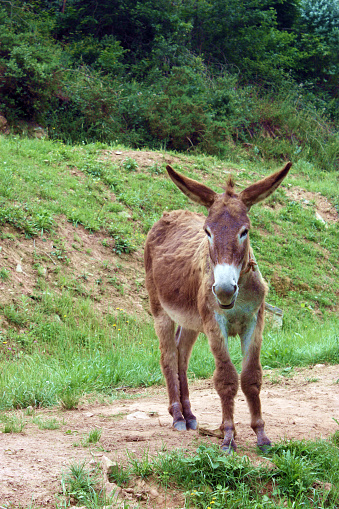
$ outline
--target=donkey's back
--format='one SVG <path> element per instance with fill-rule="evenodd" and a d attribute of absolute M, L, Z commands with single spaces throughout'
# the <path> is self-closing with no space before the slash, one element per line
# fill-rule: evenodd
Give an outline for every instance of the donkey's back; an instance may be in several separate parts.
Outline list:
<path fill-rule="evenodd" d="M 199 289 L 202 285 L 203 275 L 204 256 L 203 256 L 205 237 L 203 226 L 205 219 L 203 215 L 193 213 L 189 211 L 175 211 L 171 212 L 165 212 L 160 220 L 154 224 L 147 237 L 145 248 L 146 285 L 149 295 L 152 314 L 156 315 L 163 310 L 179 325 L 202 331 L 202 322 L 197 307 Z"/>

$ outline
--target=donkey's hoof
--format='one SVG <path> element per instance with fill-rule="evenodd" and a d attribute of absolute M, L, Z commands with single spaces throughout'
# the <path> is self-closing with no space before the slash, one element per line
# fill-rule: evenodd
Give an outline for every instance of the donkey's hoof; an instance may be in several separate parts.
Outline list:
<path fill-rule="evenodd" d="M 268 444 L 261 444 L 259 445 L 258 443 L 258 447 L 262 453 L 266 454 L 270 452 L 272 448 L 272 447 L 271 443 L 266 443 Z"/>
<path fill-rule="evenodd" d="M 180 420 L 173 423 L 173 428 L 178 431 L 186 431 L 186 422 L 184 420 Z"/>
<path fill-rule="evenodd" d="M 229 455 L 233 455 L 236 451 L 236 446 L 232 446 L 231 444 L 227 445 L 223 445 L 221 448 L 222 451 Z"/>
<path fill-rule="evenodd" d="M 198 427 L 198 423 L 196 419 L 188 419 L 190 420 L 186 420 L 186 426 L 187 430 L 196 430 Z"/>
<path fill-rule="evenodd" d="M 236 452 L 237 448 L 236 444 L 233 438 L 230 440 L 224 440 L 221 447 L 221 450 L 225 452 L 230 455 L 231 455 Z"/>

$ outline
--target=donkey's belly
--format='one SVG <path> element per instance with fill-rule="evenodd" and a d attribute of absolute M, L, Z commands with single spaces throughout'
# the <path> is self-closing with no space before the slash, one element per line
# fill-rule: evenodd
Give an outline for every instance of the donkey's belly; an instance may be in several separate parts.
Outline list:
<path fill-rule="evenodd" d="M 193 330 L 201 332 L 203 331 L 203 327 L 201 318 L 197 311 L 193 309 L 191 310 L 176 308 L 167 304 L 161 304 L 166 312 L 175 323 L 187 329 Z"/>

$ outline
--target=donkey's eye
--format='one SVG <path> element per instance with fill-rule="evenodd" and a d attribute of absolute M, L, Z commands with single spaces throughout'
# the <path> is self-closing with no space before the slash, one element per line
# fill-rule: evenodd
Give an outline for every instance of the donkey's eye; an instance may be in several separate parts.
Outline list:
<path fill-rule="evenodd" d="M 248 229 L 245 229 L 241 232 L 240 237 L 242 239 L 243 239 L 247 236 L 248 232 Z"/>
<path fill-rule="evenodd" d="M 207 228 L 204 229 L 204 230 L 206 234 L 210 239 L 212 235 L 211 234 L 210 230 Z"/>

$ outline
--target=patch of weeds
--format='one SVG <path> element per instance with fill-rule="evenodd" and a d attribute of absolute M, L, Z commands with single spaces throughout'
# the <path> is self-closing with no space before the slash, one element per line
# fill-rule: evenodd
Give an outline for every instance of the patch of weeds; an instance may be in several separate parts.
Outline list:
<path fill-rule="evenodd" d="M 60 422 L 55 418 L 45 419 L 44 419 L 40 417 L 37 417 L 33 418 L 33 423 L 37 425 L 41 430 L 45 429 L 52 430 L 59 429 L 61 426 Z"/>
<path fill-rule="evenodd" d="M 70 465 L 68 472 L 64 473 L 61 481 L 63 493 L 64 495 L 72 498 L 75 502 L 79 502 L 83 505 L 94 502 L 97 497 L 96 492 L 98 485 L 98 481 L 99 481 L 97 473 L 91 469 L 86 467 L 86 462 L 81 463 L 77 463 Z"/>
<path fill-rule="evenodd" d="M 60 402 L 62 410 L 73 410 L 78 408 L 79 400 L 80 402 L 80 397 L 76 390 L 71 388 L 67 388 L 63 393 L 61 399 L 60 397 Z"/>
<path fill-rule="evenodd" d="M 130 158 L 126 158 L 122 163 L 122 167 L 127 171 L 135 171 L 138 169 L 138 165 L 136 161 L 134 159 Z"/>
<path fill-rule="evenodd" d="M 0 240 L 16 240 L 16 236 L 15 235 L 11 233 L 1 232 L 0 238 L 2 239 Z"/>
<path fill-rule="evenodd" d="M 110 468 L 108 474 L 108 478 L 110 482 L 114 482 L 119 486 L 127 485 L 129 482 L 131 478 L 131 472 L 127 469 L 126 469 L 122 466 L 116 463 L 114 463 Z"/>
<path fill-rule="evenodd" d="M 26 421 L 24 419 L 22 414 L 4 414 L 0 416 L 0 421 L 3 425 L 3 429 L 2 430 L 3 433 L 21 433 L 26 425 Z"/>
<path fill-rule="evenodd" d="M 283 368 L 281 372 L 281 375 L 285 377 L 293 377 L 293 367 L 288 366 L 284 368 Z"/>
<path fill-rule="evenodd" d="M 53 216 L 54 215 L 48 212 L 49 211 L 42 210 L 35 215 L 34 220 L 34 226 L 37 230 L 41 232 L 41 236 L 42 236 L 44 231 L 49 231 L 55 223 Z"/>
<path fill-rule="evenodd" d="M 47 269 L 41 265 L 39 263 L 36 269 L 38 274 L 38 276 L 42 277 L 46 277 L 47 273 Z"/>
<path fill-rule="evenodd" d="M 114 234 L 112 235 L 115 241 L 114 248 L 113 246 L 113 251 L 119 255 L 123 253 L 127 254 L 132 252 L 135 250 L 135 246 L 126 238 L 118 234 Z"/>
<path fill-rule="evenodd" d="M 83 447 L 88 447 L 92 444 L 95 444 L 101 439 L 102 429 L 98 429 L 93 429 L 89 431 L 88 435 L 82 439 L 81 443 Z"/>
<path fill-rule="evenodd" d="M 25 411 L 26 415 L 29 416 L 33 416 L 35 415 L 35 411 L 36 411 L 34 407 L 30 406 L 28 406 Z"/>
<path fill-rule="evenodd" d="M 7 281 L 9 279 L 10 275 L 10 270 L 9 270 L 5 268 L 1 268 L 0 271 L 0 280 L 3 281 Z"/>
<path fill-rule="evenodd" d="M 5 306 L 3 310 L 4 315 L 7 319 L 7 320 L 16 325 L 19 327 L 23 327 L 28 324 L 29 318 L 24 310 L 19 310 L 13 305 L 8 305 L 10 306 Z"/>
<path fill-rule="evenodd" d="M 138 459 L 137 457 L 130 453 L 128 453 L 129 458 L 129 462 L 131 466 L 131 474 L 135 475 L 144 479 L 150 476 L 154 471 L 153 465 L 150 460 L 148 451 L 146 450 L 143 454 L 142 458 Z"/>
<path fill-rule="evenodd" d="M 162 169 L 158 163 L 154 163 L 153 165 L 148 168 L 148 170 L 151 174 L 155 175 L 159 175 L 164 173 L 164 169 Z"/>
<path fill-rule="evenodd" d="M 66 264 L 67 266 L 70 262 L 70 260 L 68 256 L 67 257 L 67 252 L 64 246 L 57 246 L 53 245 L 53 251 L 51 251 L 51 256 L 55 257 L 58 260 Z"/>
<path fill-rule="evenodd" d="M 94 178 L 96 178 L 100 179 L 103 173 L 103 171 L 102 166 L 100 166 L 97 164 L 90 162 L 86 163 L 85 163 L 84 167 L 81 168 L 81 171 L 90 175 Z"/>
<path fill-rule="evenodd" d="M 124 285 L 121 283 L 120 282 L 117 276 L 111 276 L 107 278 L 107 282 L 115 287 L 119 292 L 122 296 L 124 293 Z"/>
<path fill-rule="evenodd" d="M 297 451 L 293 450 L 283 450 L 278 454 L 274 454 L 271 459 L 278 469 L 278 473 L 276 474 L 279 478 L 279 486 L 282 493 L 286 494 L 290 497 L 297 498 L 305 494 L 309 491 L 316 479 L 316 473 L 313 464 L 305 457 L 298 455 Z"/>

